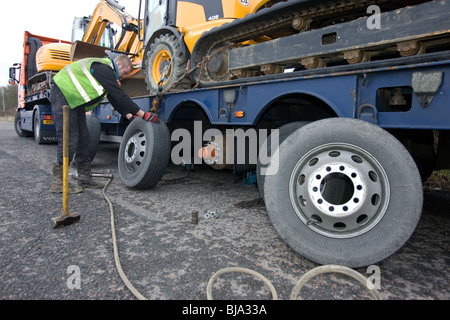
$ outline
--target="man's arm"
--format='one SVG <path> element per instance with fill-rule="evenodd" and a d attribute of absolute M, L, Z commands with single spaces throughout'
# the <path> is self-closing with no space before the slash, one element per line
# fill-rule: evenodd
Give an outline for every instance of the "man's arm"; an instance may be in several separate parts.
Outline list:
<path fill-rule="evenodd" d="M 116 79 L 116 75 L 112 68 L 104 64 L 95 62 L 91 66 L 91 70 L 94 77 L 100 84 L 104 88 L 107 93 L 107 97 L 109 101 L 116 110 L 122 115 L 130 119 L 133 115 L 137 115 L 141 117 L 145 114 L 144 113 L 135 102 L 133 102 L 129 96 L 121 89 Z"/>

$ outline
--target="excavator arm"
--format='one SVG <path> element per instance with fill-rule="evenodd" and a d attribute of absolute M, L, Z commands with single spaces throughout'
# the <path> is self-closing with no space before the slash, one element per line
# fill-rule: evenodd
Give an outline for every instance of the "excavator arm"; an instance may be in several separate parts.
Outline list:
<path fill-rule="evenodd" d="M 98 56 L 104 56 L 104 49 L 110 49 L 99 46 L 100 40 L 106 28 L 109 24 L 113 24 L 121 28 L 121 33 L 119 39 L 115 45 L 114 50 L 128 54 L 133 55 L 132 62 L 137 65 L 141 65 L 142 55 L 142 34 L 139 29 L 139 21 L 135 18 L 124 11 L 124 7 L 112 0 L 101 0 L 95 9 L 92 16 L 88 27 L 85 33 L 82 41 L 75 42 L 72 48 L 71 57 L 73 61 L 87 57 Z"/>

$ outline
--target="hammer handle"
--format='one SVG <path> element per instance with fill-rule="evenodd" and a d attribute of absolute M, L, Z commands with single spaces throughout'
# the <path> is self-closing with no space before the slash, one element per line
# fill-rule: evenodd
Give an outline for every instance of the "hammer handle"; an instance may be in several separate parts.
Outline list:
<path fill-rule="evenodd" d="M 68 203 L 68 192 L 69 184 L 68 180 L 69 172 L 69 114 L 70 108 L 68 105 L 64 105 L 63 108 L 63 209 L 62 216 L 69 216 Z"/>

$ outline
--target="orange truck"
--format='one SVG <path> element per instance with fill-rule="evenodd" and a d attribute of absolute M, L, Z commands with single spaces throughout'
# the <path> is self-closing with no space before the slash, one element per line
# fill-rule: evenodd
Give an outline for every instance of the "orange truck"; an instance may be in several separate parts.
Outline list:
<path fill-rule="evenodd" d="M 56 141 L 55 132 L 53 125 L 53 119 L 49 97 L 49 88 L 51 77 L 59 70 L 71 62 L 69 53 L 70 51 L 71 42 L 32 34 L 26 30 L 24 33 L 24 45 L 22 62 L 13 66 L 10 70 L 10 84 L 18 84 L 18 111 L 15 116 L 15 127 L 16 133 L 20 136 L 29 136 L 34 135 L 35 140 L 39 143 L 50 143 Z M 42 50 L 45 46 L 46 50 Z M 16 80 L 17 73 L 19 74 Z"/>

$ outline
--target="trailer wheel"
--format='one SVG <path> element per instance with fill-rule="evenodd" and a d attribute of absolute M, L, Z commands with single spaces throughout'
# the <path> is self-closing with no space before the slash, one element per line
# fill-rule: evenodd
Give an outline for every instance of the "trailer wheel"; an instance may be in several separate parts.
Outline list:
<path fill-rule="evenodd" d="M 159 91 L 159 83 L 161 83 L 163 90 L 166 90 L 184 76 L 186 71 L 188 60 L 181 49 L 178 41 L 174 35 L 165 34 L 155 39 L 155 41 L 150 46 L 146 59 L 145 81 L 150 95 L 156 95 Z M 185 78 L 177 84 L 176 88 L 181 89 L 187 89 L 191 87 L 191 80 Z"/>
<path fill-rule="evenodd" d="M 298 129 L 309 123 L 308 121 L 298 121 L 294 122 L 288 123 L 278 128 L 278 146 L 291 134 Z M 256 174 L 257 180 L 257 184 L 260 194 L 261 198 L 264 199 L 264 187 L 265 175 L 261 173 L 263 169 L 267 169 L 268 163 L 261 163 L 261 154 L 259 154 L 257 162 Z M 265 142 L 266 149 L 261 149 L 259 153 L 267 151 L 267 156 L 274 154 L 271 148 L 272 145 L 271 140 L 274 137 L 270 134 Z"/>
<path fill-rule="evenodd" d="M 32 136 L 32 133 L 28 131 L 22 129 L 21 115 L 21 111 L 20 110 L 16 112 L 16 113 L 14 121 L 14 126 L 16 133 L 19 137 L 27 137 Z"/>
<path fill-rule="evenodd" d="M 411 156 L 402 144 L 390 134 L 381 128 L 360 120 L 333 118 L 311 123 L 294 132 L 279 146 L 279 156 L 273 156 L 270 165 L 278 165 L 278 174 L 266 176 L 264 186 L 266 208 L 275 228 L 283 239 L 298 253 L 311 260 L 321 264 L 339 264 L 354 268 L 376 263 L 386 258 L 398 250 L 410 237 L 419 221 L 422 209 L 422 185 L 419 172 Z"/>
<path fill-rule="evenodd" d="M 100 142 L 101 129 L 101 125 L 99 120 L 95 117 L 87 115 L 86 118 L 86 122 L 89 133 L 90 140 L 89 145 L 89 154 L 91 161 L 94 159 Z"/>
<path fill-rule="evenodd" d="M 169 131 L 165 123 L 161 122 L 157 124 L 146 121 L 140 118 L 135 118 L 128 126 L 125 132 L 119 149 L 118 162 L 118 168 L 120 177 L 123 183 L 128 187 L 138 189 L 146 189 L 153 188 L 159 181 L 164 173 L 169 161 L 171 143 Z"/>

